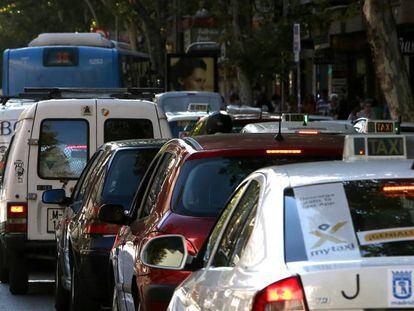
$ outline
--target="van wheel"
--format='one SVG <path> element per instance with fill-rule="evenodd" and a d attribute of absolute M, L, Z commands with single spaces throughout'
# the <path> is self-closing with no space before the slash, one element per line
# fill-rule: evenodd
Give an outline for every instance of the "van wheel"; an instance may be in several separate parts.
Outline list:
<path fill-rule="evenodd" d="M 10 292 L 14 295 L 22 295 L 27 293 L 28 289 L 28 270 L 26 257 L 22 254 L 14 251 L 10 251 L 10 259 L 9 282 L 9 288 Z"/>
<path fill-rule="evenodd" d="M 9 271 L 6 267 L 5 263 L 6 259 L 6 252 L 5 248 L 0 241 L 0 282 L 3 283 L 8 283 L 9 277 Z"/>
<path fill-rule="evenodd" d="M 71 297 L 70 310 L 73 311 L 86 310 L 90 311 L 95 310 L 100 310 L 100 306 L 87 297 L 88 291 L 83 291 L 81 282 L 79 279 L 79 275 L 76 268 L 72 266 L 71 273 Z"/>
<path fill-rule="evenodd" d="M 69 310 L 70 296 L 70 292 L 65 289 L 62 284 L 62 277 L 61 268 L 59 262 L 59 258 L 56 264 L 55 283 L 55 307 L 57 311 L 65 311 Z"/>

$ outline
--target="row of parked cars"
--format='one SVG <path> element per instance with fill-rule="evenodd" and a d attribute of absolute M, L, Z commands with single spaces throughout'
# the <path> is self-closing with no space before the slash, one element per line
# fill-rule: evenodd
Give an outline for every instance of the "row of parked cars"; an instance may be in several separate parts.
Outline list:
<path fill-rule="evenodd" d="M 402 135 L 390 135 L 398 130 L 398 122 L 373 136 L 357 135 L 354 125 L 340 122 L 312 121 L 305 115 L 260 116 L 254 118 L 249 115 L 214 113 L 199 121 L 190 133 L 173 140 L 164 109 L 149 101 L 94 98 L 38 101 L 24 111 L 17 122 L 16 133 L 7 153 L 0 197 L 0 214 L 2 226 L 0 237 L 0 281 L 9 283 L 11 293 L 22 294 L 27 291 L 29 270 L 34 260 L 57 259 L 55 305 L 58 310 L 98 310 L 102 308 L 117 310 L 166 310 L 168 306 L 172 310 L 295 310 L 310 308 L 352 308 L 361 304 L 339 300 L 334 283 L 336 273 L 344 279 L 343 289 L 348 289 L 364 273 L 384 274 L 383 292 L 395 279 L 386 271 L 410 269 L 406 258 L 394 266 L 367 259 L 375 268 L 368 272 L 359 271 L 368 257 L 405 256 L 411 254 L 400 246 L 411 240 L 409 233 L 414 222 L 411 218 L 413 177 L 409 155 L 409 139 Z M 264 121 L 251 132 L 246 125 L 241 133 L 221 133 L 237 131 L 237 120 Z M 390 292 L 388 302 L 409 300 L 396 297 L 403 292 L 402 286 L 399 293 Z M 189 101 L 187 110 L 202 110 L 203 103 Z M 364 308 L 384 308 L 384 301 L 377 300 L 374 304 L 364 303 Z M 375 281 L 361 277 L 362 288 L 371 288 Z M 373 294 L 366 289 L 358 298 L 365 303 Z M 385 125 L 389 121 L 381 121 L 374 124 Z M 350 265 L 349 260 L 360 264 Z"/>

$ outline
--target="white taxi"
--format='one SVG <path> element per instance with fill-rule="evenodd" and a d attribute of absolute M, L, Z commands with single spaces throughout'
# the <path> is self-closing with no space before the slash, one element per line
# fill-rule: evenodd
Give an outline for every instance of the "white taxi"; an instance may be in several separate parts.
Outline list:
<path fill-rule="evenodd" d="M 311 116 L 304 114 L 283 114 L 280 125 L 278 121 L 257 123 L 248 124 L 242 128 L 241 133 L 276 133 L 280 130 L 283 133 L 316 134 L 354 134 L 358 132 L 349 121 L 335 120 L 313 120 Z"/>
<path fill-rule="evenodd" d="M 295 164 L 262 169 L 249 176 L 233 194 L 212 232 L 202 258 L 191 258 L 187 254 L 188 243 L 180 235 L 155 237 L 147 243 L 140 257 L 145 264 L 167 269 L 195 268 L 203 262 L 203 268 L 195 271 L 177 288 L 169 306 L 169 310 L 375 310 L 414 308 L 414 180 L 413 161 L 406 159 L 405 136 L 367 136 L 356 135 L 347 138 L 343 161 L 333 161 L 318 163 Z"/>

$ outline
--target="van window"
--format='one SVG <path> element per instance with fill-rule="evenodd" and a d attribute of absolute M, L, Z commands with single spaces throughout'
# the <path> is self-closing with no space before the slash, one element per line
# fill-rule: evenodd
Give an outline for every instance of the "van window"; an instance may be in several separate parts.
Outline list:
<path fill-rule="evenodd" d="M 70 120 L 44 119 L 41 124 L 39 140 L 38 175 L 44 179 L 77 179 L 80 175 L 87 162 L 89 150 L 89 128 L 87 120 L 73 119 Z"/>
<path fill-rule="evenodd" d="M 134 139 L 150 138 L 154 138 L 153 130 L 153 126 L 151 121 L 147 119 L 107 119 L 104 124 L 104 142 L 123 140 Z"/>
<path fill-rule="evenodd" d="M 9 147 L 7 149 L 0 162 L 0 188 L 3 184 L 6 171 L 6 166 L 9 156 L 12 145 L 13 147 L 14 138 L 15 136 L 13 135 L 10 141 Z"/>

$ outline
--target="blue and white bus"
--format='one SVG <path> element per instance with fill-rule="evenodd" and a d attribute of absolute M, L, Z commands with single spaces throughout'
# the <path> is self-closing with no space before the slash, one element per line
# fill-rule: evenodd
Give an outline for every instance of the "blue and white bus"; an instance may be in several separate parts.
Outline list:
<path fill-rule="evenodd" d="M 5 50 L 3 56 L 3 73 L 2 80 L 3 96 L 17 96 L 24 91 L 24 87 L 67 87 L 100 88 L 148 87 L 148 74 L 150 70 L 150 63 L 148 54 L 137 52 L 126 48 L 96 33 L 43 33 L 29 43 L 28 47 Z"/>

